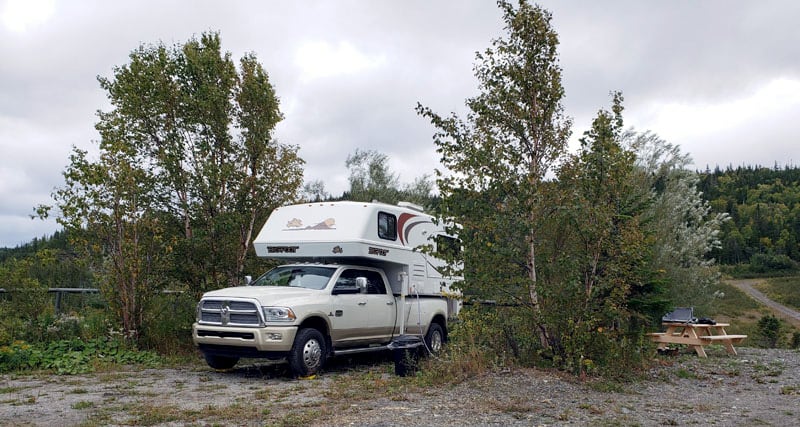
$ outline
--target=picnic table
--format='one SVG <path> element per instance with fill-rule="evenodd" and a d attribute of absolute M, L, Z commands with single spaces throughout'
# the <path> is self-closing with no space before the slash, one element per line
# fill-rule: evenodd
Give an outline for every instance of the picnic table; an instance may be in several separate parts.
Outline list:
<path fill-rule="evenodd" d="M 666 328 L 665 332 L 651 333 L 647 334 L 653 342 L 658 343 L 658 350 L 666 350 L 669 344 L 684 344 L 694 349 L 698 356 L 703 358 L 707 357 L 704 347 L 711 344 L 720 344 L 724 346 L 728 354 L 733 355 L 737 354 L 733 344 L 738 344 L 748 336 L 744 335 L 729 335 L 725 330 L 726 327 L 731 326 L 727 323 L 717 323 L 713 324 L 682 322 L 663 322 L 662 325 Z"/>

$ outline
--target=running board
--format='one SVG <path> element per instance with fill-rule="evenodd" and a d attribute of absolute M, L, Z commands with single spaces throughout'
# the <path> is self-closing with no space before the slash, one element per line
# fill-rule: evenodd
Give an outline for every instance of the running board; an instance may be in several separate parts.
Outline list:
<path fill-rule="evenodd" d="M 338 350 L 334 350 L 334 356 L 339 356 L 353 354 L 373 352 L 382 351 L 386 351 L 390 349 L 386 344 L 381 346 L 367 347 L 357 348 Z"/>

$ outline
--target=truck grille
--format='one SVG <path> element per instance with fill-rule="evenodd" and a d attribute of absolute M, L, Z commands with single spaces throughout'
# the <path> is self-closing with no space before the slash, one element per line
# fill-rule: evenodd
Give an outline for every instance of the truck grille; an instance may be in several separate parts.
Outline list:
<path fill-rule="evenodd" d="M 209 299 L 201 301 L 200 312 L 200 323 L 208 325 L 231 326 L 249 326 L 253 327 L 262 325 L 260 315 L 259 305 L 250 301 L 215 299 Z"/>

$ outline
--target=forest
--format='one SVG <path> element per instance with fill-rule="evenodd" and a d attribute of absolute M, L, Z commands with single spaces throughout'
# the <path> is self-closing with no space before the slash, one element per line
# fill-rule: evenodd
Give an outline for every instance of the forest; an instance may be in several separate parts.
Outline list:
<path fill-rule="evenodd" d="M 735 274 L 756 275 L 760 274 L 777 275 L 789 273 L 797 270 L 800 259 L 800 247 L 798 240 L 800 233 L 800 168 L 795 166 L 769 167 L 755 165 L 733 167 L 729 166 L 723 170 L 718 167 L 700 173 L 699 189 L 714 211 L 727 213 L 730 219 L 723 224 L 721 231 L 721 245 L 709 254 L 718 260 L 721 265 L 731 266 L 728 270 Z"/>

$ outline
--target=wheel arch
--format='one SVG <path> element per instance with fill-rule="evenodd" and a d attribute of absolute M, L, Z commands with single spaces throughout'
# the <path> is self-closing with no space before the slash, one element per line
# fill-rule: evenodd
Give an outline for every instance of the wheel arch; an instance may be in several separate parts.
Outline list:
<path fill-rule="evenodd" d="M 317 329 L 323 336 L 325 338 L 327 351 L 330 355 L 333 351 L 330 330 L 330 326 L 326 318 L 316 315 L 304 319 L 298 327 L 298 331 L 306 328 L 310 328 Z"/>
<path fill-rule="evenodd" d="M 447 343 L 448 337 L 448 331 L 446 318 L 443 314 L 439 313 L 434 315 L 428 327 L 429 331 L 431 324 L 436 323 L 442 328 L 443 334 L 443 341 Z M 426 330 L 426 335 L 428 332 Z"/>

